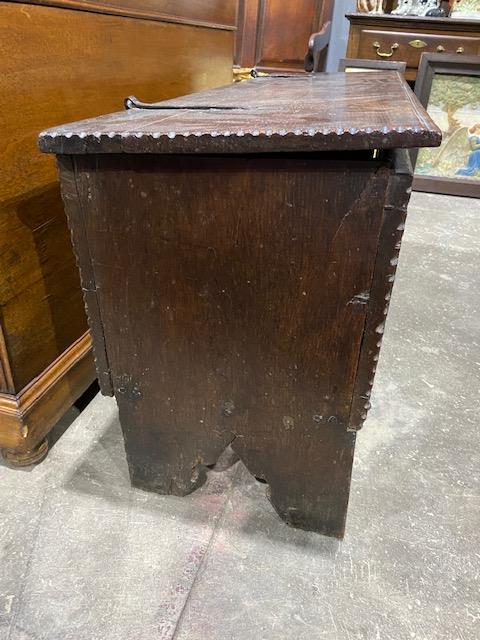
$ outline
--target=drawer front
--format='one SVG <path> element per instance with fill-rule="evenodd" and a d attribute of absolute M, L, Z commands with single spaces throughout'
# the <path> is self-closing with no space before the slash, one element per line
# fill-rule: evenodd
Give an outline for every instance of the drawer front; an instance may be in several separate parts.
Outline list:
<path fill-rule="evenodd" d="M 442 52 L 450 54 L 455 53 L 462 55 L 474 55 L 480 52 L 480 37 L 434 34 L 399 32 L 368 29 L 361 29 L 357 57 L 371 59 L 405 61 L 410 68 L 417 68 L 422 52 Z"/>

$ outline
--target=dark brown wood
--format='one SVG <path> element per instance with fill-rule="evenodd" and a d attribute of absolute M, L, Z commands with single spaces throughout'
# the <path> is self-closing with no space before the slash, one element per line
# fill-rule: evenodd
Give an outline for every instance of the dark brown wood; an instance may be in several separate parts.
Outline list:
<path fill-rule="evenodd" d="M 128 114 L 123 133 L 111 127 L 112 136 L 98 136 L 94 154 L 76 145 L 75 136 L 88 141 L 88 127 L 103 132 L 117 117 L 79 124 L 42 137 L 42 147 L 59 151 L 62 187 L 88 305 L 100 376 L 110 380 L 118 404 L 132 483 L 147 490 L 185 495 L 200 485 L 225 448 L 231 446 L 254 475 L 268 483 L 270 501 L 283 519 L 293 525 L 342 538 L 344 531 L 356 434 L 363 421 L 379 345 L 386 300 L 390 294 L 411 178 L 405 150 L 374 152 L 383 112 L 394 113 L 397 99 L 406 94 L 399 74 L 388 72 L 379 85 L 370 73 L 350 86 L 350 110 L 340 94 L 329 90 L 348 74 L 262 79 L 183 99 L 174 131 L 183 140 L 185 153 L 153 153 L 148 141 L 160 141 L 164 111 L 144 111 L 133 114 L 137 126 L 132 130 Z M 357 90 L 366 85 L 374 95 L 381 90 L 383 109 L 350 122 L 364 134 L 364 150 L 350 151 L 339 134 L 328 153 L 320 136 L 296 132 L 295 114 L 316 128 L 312 105 L 322 105 L 322 113 L 354 114 Z M 404 144 L 438 144 L 438 131 L 414 102 L 409 101 L 398 124 L 392 118 L 382 135 L 388 148 L 390 134 L 408 122 Z M 298 144 L 296 153 L 283 153 L 282 135 L 265 135 L 265 154 L 244 152 L 244 120 L 254 115 L 254 87 L 257 91 L 256 115 L 258 131 L 274 129 L 278 113 Z M 184 135 L 197 120 L 201 131 L 205 125 L 203 108 L 186 111 L 185 102 L 198 106 L 215 96 L 217 130 L 230 129 L 230 154 L 212 154 L 219 136 L 205 134 L 197 138 L 193 154 Z M 117 132 L 133 153 L 108 153 Z M 245 105 L 249 95 L 249 110 L 234 121 L 228 105 Z M 325 90 L 331 98 L 322 104 L 316 92 Z M 250 136 L 252 151 L 259 135 Z"/>
<path fill-rule="evenodd" d="M 83 297 L 94 344 L 95 363 L 99 384 L 103 395 L 113 395 L 113 388 L 110 373 L 102 319 L 96 293 L 97 285 L 94 275 L 91 261 L 90 250 L 87 240 L 84 215 L 81 209 L 82 205 L 78 192 L 73 169 L 73 163 L 71 157 L 61 155 L 58 159 L 58 167 L 62 177 L 62 196 L 72 235 L 72 239 L 82 282 Z"/>
<path fill-rule="evenodd" d="M 479 185 L 474 182 L 467 182 L 466 180 L 461 183 L 457 178 L 442 178 L 416 175 L 413 181 L 413 189 L 416 191 L 432 193 L 439 193 L 447 195 L 453 195 L 478 198 L 480 197 Z"/>
<path fill-rule="evenodd" d="M 311 34 L 330 31 L 329 26 L 332 16 L 334 4 L 332 0 L 298 0 L 294 2 L 285 2 L 281 0 L 239 0 L 235 54 L 235 67 L 241 69 L 252 68 L 269 73 L 276 72 L 304 72 L 304 60 Z M 324 53 L 320 58 L 324 64 L 327 42 L 323 46 Z"/>
<path fill-rule="evenodd" d="M 415 87 L 415 93 L 422 104 L 427 108 L 433 80 L 436 74 L 456 76 L 466 75 L 478 78 L 480 74 L 480 56 L 462 56 L 438 54 L 423 54 L 421 60 Z M 454 178 L 432 176 L 414 175 L 413 188 L 419 191 L 480 198 L 480 180 L 473 180 L 459 176 Z M 412 162 L 415 165 L 418 154 L 418 148 L 411 151 Z"/>
<path fill-rule="evenodd" d="M 350 22 L 354 21 L 357 23 L 368 24 L 377 23 L 381 21 L 393 28 L 412 29 L 434 29 L 436 24 L 438 29 L 449 31 L 455 31 L 462 30 L 465 32 L 473 32 L 478 33 L 478 21 L 469 19 L 449 18 L 441 18 L 411 15 L 401 16 L 394 14 L 376 14 L 354 13 L 347 13 L 346 17 Z"/>
<path fill-rule="evenodd" d="M 408 16 L 357 14 L 347 14 L 350 26 L 347 57 L 352 58 L 383 59 L 384 53 L 393 61 L 405 61 L 407 64 L 406 79 L 414 82 L 422 53 L 440 51 L 445 54 L 465 55 L 480 54 L 480 22 L 473 20 Z"/>
<path fill-rule="evenodd" d="M 273 148 L 278 152 L 358 149 L 433 146 L 440 145 L 441 134 L 398 73 L 373 73 L 311 75 L 299 76 L 269 76 L 160 103 L 157 109 L 135 109 L 48 130 L 40 135 L 40 147 L 43 151 L 63 154 L 120 153 L 247 153 L 268 152 Z M 323 106 L 333 99 L 335 107 L 329 110 Z"/>
<path fill-rule="evenodd" d="M 331 33 L 331 22 L 329 21 L 323 25 L 322 30 L 311 35 L 308 45 L 308 50 L 304 62 L 304 67 L 305 71 L 317 73 L 323 71 L 326 63 L 326 59 Z"/>
<path fill-rule="evenodd" d="M 342 58 L 339 62 L 338 71 L 344 72 L 350 69 L 357 71 L 368 70 L 380 71 L 393 70 L 403 74 L 406 70 L 406 63 L 398 61 L 377 60 L 363 59 Z"/>
<path fill-rule="evenodd" d="M 392 158 L 394 169 L 387 189 L 372 282 L 369 298 L 370 302 L 365 324 L 364 335 L 358 366 L 350 417 L 350 429 L 359 430 L 367 416 L 370 405 L 371 391 L 374 379 L 397 267 L 407 211 L 407 206 L 410 198 L 412 177 L 412 168 L 409 153 L 404 150 L 394 150 Z"/>
<path fill-rule="evenodd" d="M 366 311 L 365 292 L 369 292 L 389 170 L 384 163 L 351 159 L 349 165 L 326 158 L 278 157 L 234 158 L 159 156 L 86 156 L 76 160 L 80 201 L 86 206 L 89 193 L 94 195 L 95 216 L 84 215 L 106 341 L 114 387 L 125 432 L 127 456 L 135 486 L 183 496 L 204 480 L 205 466 L 213 464 L 229 443 L 255 475 L 269 482 L 272 502 L 287 521 L 327 533 L 343 533 L 355 436 L 347 431 L 352 395 Z M 133 205 L 142 224 L 128 224 Z M 174 193 L 183 193 L 181 215 L 178 209 Z M 328 216 L 318 209 L 318 203 L 328 201 Z M 351 188 L 338 193 L 338 185 L 348 180 Z M 119 276 L 129 285 L 118 291 Z M 127 269 L 134 259 L 137 267 L 133 273 Z M 341 224 L 349 210 L 352 221 Z M 199 218 L 198 202 L 206 203 Z"/>
<path fill-rule="evenodd" d="M 36 5 L 86 11 L 103 14 L 162 21 L 206 27 L 217 29 L 235 30 L 236 4 L 234 0 L 177 0 L 173 2 L 169 0 L 30 0 L 29 5 Z M 24 0 L 7 0 L 13 2 L 25 4 Z"/>
<path fill-rule="evenodd" d="M 82 343 L 87 352 L 72 359 L 87 329 L 80 284 L 61 198 L 54 159 L 41 154 L 37 144 L 38 132 L 46 127 L 122 108 L 124 95 L 135 92 L 146 100 L 169 98 L 195 90 L 227 83 L 231 80 L 234 2 L 211 0 L 173 3 L 184 19 L 230 21 L 220 29 L 176 24 L 172 3 L 124 0 L 94 3 L 60 0 L 57 7 L 48 2 L 0 2 L 0 100 L 2 147 L 0 185 L 0 448 L 33 448 L 60 416 L 92 382 L 95 374 L 88 335 Z M 147 13 L 135 17 L 119 15 L 127 5 L 137 12 L 156 9 L 155 19 L 148 19 Z M 62 378 L 50 386 L 52 366 L 61 361 Z M 168 8 L 170 4 L 171 21 L 157 20 Z M 28 436 L 21 435 L 27 425 Z"/>

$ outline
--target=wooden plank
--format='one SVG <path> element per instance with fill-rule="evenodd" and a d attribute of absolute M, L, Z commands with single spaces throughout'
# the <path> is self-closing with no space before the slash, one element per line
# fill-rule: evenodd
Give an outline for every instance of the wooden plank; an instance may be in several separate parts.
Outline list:
<path fill-rule="evenodd" d="M 382 340 L 398 262 L 400 247 L 404 229 L 408 203 L 411 195 L 412 169 L 408 153 L 403 150 L 398 150 L 391 154 L 392 168 L 383 214 L 382 227 L 379 241 L 372 286 L 370 293 L 369 307 L 355 385 L 349 428 L 355 431 L 361 428 L 370 407 L 370 397 Z"/>
<path fill-rule="evenodd" d="M 93 340 L 95 365 L 100 386 L 104 395 L 113 395 L 110 369 L 105 341 L 103 322 L 97 296 L 97 287 L 90 253 L 90 249 L 86 239 L 86 222 L 81 200 L 79 196 L 72 158 L 64 156 L 58 158 L 58 163 L 61 180 L 62 194 L 66 214 L 68 219 L 82 283 L 83 296 Z"/>
<path fill-rule="evenodd" d="M 235 30 L 235 0 L 177 0 L 173 3 L 169 0 L 31 0 L 26 3 L 21 0 L 9 0 L 8 1 L 21 3 L 27 12 L 29 6 L 39 5 L 129 17 L 177 23 L 220 29 Z"/>
<path fill-rule="evenodd" d="M 310 74 L 286 76 L 268 76 L 157 104 L 154 109 L 139 108 L 48 130 L 40 135 L 40 148 L 46 152 L 79 154 L 92 153 L 233 153 L 280 152 L 435 146 L 440 144 L 441 132 L 422 107 L 400 74 L 392 72 L 349 74 Z"/>

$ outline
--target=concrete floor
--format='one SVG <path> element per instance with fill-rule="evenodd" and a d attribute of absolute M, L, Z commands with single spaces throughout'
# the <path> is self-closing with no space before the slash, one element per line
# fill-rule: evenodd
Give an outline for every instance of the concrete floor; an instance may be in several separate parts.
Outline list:
<path fill-rule="evenodd" d="M 29 472 L 0 467 L 0 638 L 11 640 L 317 640 L 476 640 L 480 639 L 479 578 L 480 561 L 479 532 L 478 438 L 480 362 L 480 208 L 478 201 L 414 193 L 373 399 L 373 408 L 358 441 L 347 530 L 344 542 L 289 528 L 279 520 L 264 495 L 265 486 L 254 481 L 240 464 L 222 473 L 211 472 L 206 486 L 188 498 L 167 497 L 131 490 L 114 400 L 97 396 L 56 443 L 46 461 Z M 75 417 L 72 410 L 63 423 Z"/>

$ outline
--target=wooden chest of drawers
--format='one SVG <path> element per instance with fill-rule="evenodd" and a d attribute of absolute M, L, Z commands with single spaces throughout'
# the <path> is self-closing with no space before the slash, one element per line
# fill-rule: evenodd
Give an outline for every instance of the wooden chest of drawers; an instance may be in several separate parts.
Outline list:
<path fill-rule="evenodd" d="M 415 80 L 420 59 L 422 52 L 434 52 L 463 55 L 476 55 L 480 53 L 480 21 L 407 16 L 401 17 L 387 15 L 347 14 L 350 26 L 347 57 L 378 60 L 387 59 L 407 62 L 406 78 L 411 81 Z"/>

